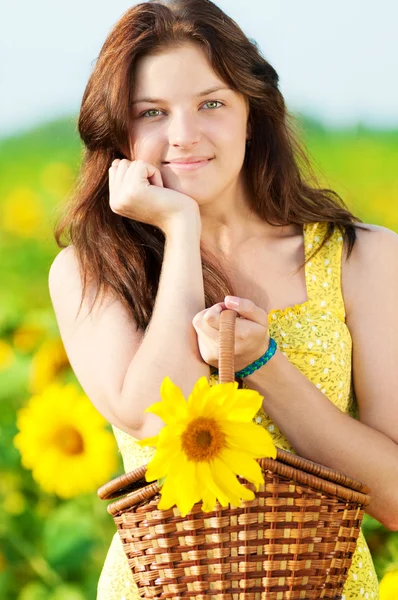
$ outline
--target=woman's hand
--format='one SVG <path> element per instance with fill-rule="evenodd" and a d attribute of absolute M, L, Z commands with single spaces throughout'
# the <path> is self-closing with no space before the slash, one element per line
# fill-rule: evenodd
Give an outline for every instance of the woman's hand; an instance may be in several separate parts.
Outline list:
<path fill-rule="evenodd" d="M 244 368 L 262 356 L 268 348 L 269 343 L 268 322 L 268 313 L 256 305 L 249 299 L 239 298 L 239 307 L 231 306 L 230 300 L 236 297 L 225 296 L 225 301 L 216 304 L 196 314 L 192 322 L 198 336 L 198 344 L 201 355 L 204 361 L 211 366 L 219 368 L 219 343 L 218 339 L 220 320 L 220 314 L 222 310 L 229 309 L 235 310 L 241 318 L 236 318 L 235 325 L 235 372 Z"/>
<path fill-rule="evenodd" d="M 164 231 L 170 221 L 183 215 L 192 210 L 198 213 L 198 204 L 193 198 L 172 189 L 164 187 L 160 171 L 155 166 L 141 159 L 130 161 L 126 159 L 115 159 L 109 169 L 109 202 L 111 210 L 117 214 L 158 227 Z"/>

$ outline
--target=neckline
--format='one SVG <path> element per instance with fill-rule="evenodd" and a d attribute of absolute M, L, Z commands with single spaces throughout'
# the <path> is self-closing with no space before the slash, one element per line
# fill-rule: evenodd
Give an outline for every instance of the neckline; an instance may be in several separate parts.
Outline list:
<path fill-rule="evenodd" d="M 306 288 L 307 300 L 301 303 L 292 305 L 285 308 L 281 308 L 271 309 L 268 313 L 268 319 L 272 318 L 272 316 L 277 314 L 284 315 L 291 313 L 297 314 L 306 310 L 310 302 L 309 293 L 309 284 L 307 276 L 307 270 L 304 266 L 305 280 Z M 305 259 L 306 261 L 308 256 L 307 252 L 308 230 L 309 223 L 303 223 L 303 238 Z"/>

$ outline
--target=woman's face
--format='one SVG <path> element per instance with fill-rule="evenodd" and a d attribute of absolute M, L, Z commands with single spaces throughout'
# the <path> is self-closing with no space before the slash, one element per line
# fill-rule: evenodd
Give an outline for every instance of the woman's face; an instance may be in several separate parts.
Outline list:
<path fill-rule="evenodd" d="M 214 73 L 203 51 L 196 45 L 188 43 L 180 47 L 167 50 L 157 55 L 149 55 L 137 60 L 133 104 L 133 119 L 130 133 L 131 159 L 142 159 L 152 164 L 160 170 L 164 186 L 184 193 L 194 198 L 200 205 L 227 193 L 233 193 L 241 176 L 247 136 L 248 104 L 243 95 L 227 88 L 226 84 Z M 199 168 L 188 168 L 169 161 L 199 157 L 205 160 Z M 221 88 L 214 91 L 209 91 L 213 88 Z"/>

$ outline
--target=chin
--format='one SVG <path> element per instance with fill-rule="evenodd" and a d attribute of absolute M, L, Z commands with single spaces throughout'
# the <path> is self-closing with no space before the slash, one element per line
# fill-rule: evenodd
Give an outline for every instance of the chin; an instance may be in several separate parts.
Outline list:
<path fill-rule="evenodd" d="M 182 182 L 176 178 L 164 176 L 162 174 L 164 186 L 168 188 L 192 197 L 199 201 L 201 198 L 204 202 L 208 201 L 217 194 L 215 186 L 206 185 L 207 181 L 204 179 L 202 185 L 201 180 L 189 182 Z"/>

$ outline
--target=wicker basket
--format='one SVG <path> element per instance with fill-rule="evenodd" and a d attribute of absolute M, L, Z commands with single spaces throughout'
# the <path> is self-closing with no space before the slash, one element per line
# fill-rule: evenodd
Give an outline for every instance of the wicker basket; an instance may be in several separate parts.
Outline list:
<path fill-rule="evenodd" d="M 199 502 L 183 519 L 177 507 L 161 511 L 156 507 L 160 497 L 157 482 L 148 484 L 145 479 L 146 465 L 110 481 L 97 491 L 101 499 L 120 498 L 106 507 L 116 524 L 130 568 L 142 598 L 180 600 L 189 598 L 199 600 L 297 600 L 340 599 L 360 529 L 365 507 L 369 502 L 369 489 L 359 481 L 289 452 L 278 449 L 276 459 L 257 459 L 262 468 L 265 482 L 256 492 L 254 485 L 239 476 L 239 481 L 255 492 L 255 500 L 243 501 L 241 508 L 223 507 L 217 502 L 214 512 L 204 513 Z M 220 383 L 234 381 L 234 334 L 236 311 L 226 310 L 220 314 Z"/>

